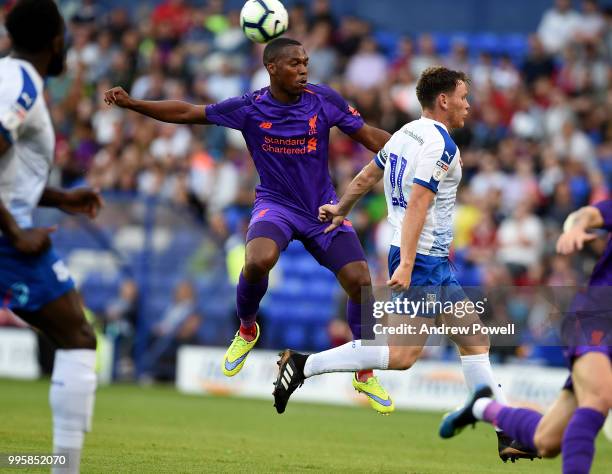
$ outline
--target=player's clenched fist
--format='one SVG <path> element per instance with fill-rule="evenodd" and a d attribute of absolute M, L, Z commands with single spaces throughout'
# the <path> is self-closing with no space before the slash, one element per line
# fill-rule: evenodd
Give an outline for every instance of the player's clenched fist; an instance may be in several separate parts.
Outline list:
<path fill-rule="evenodd" d="M 78 188 L 73 190 L 65 192 L 62 201 L 58 207 L 67 212 L 86 215 L 92 219 L 94 219 L 98 214 L 100 210 L 104 205 L 104 202 L 98 190 L 94 190 L 87 188 Z"/>
<path fill-rule="evenodd" d="M 128 93 L 121 87 L 113 87 L 104 93 L 104 100 L 107 105 L 116 105 L 123 108 L 129 108 L 132 102 L 132 100 Z"/>
<path fill-rule="evenodd" d="M 396 291 L 402 291 L 407 290 L 410 286 L 412 270 L 412 266 L 399 263 L 401 264 L 397 267 L 392 276 L 387 282 L 387 286 Z"/>

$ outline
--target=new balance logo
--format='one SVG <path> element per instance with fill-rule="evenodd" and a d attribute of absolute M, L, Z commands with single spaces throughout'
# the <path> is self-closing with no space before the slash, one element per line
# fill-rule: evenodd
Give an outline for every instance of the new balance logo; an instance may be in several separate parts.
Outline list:
<path fill-rule="evenodd" d="M 262 129 L 267 129 L 265 130 L 272 128 L 272 123 L 270 122 L 263 122 L 258 126 Z"/>

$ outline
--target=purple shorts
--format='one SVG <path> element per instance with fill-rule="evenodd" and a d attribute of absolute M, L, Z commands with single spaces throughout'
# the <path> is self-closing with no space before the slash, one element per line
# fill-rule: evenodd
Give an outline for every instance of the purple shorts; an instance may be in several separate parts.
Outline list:
<path fill-rule="evenodd" d="M 595 352 L 600 353 L 607 354 L 612 364 L 612 346 L 577 346 L 575 347 L 570 347 L 566 348 L 564 352 L 570 366 L 570 372 L 572 366 L 576 359 L 586 354 Z M 572 377 L 571 372 L 562 388 L 573 391 L 573 384 Z"/>
<path fill-rule="evenodd" d="M 265 200 L 256 200 L 249 225 L 246 242 L 261 237 L 272 239 L 276 242 L 281 252 L 285 250 L 291 240 L 300 240 L 306 249 L 320 264 L 336 274 L 348 263 L 356 261 L 365 261 L 366 259 L 363 249 L 350 221 L 346 220 L 341 226 L 326 234 L 324 232 L 329 223 L 322 223 L 314 216 L 310 217 L 277 203 Z"/>
<path fill-rule="evenodd" d="M 570 310 L 565 314 L 561 330 L 562 339 L 565 345 L 564 353 L 571 371 L 576 360 L 586 354 L 595 352 L 607 355 L 612 363 L 612 301 L 608 287 L 589 287 L 578 292 L 573 299 Z M 564 385 L 564 389 L 573 390 L 573 384 L 571 374 Z"/>

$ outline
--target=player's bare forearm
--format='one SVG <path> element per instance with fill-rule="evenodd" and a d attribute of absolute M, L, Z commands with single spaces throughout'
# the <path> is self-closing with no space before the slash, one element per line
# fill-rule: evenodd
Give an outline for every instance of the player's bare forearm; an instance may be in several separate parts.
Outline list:
<path fill-rule="evenodd" d="M 66 196 L 66 192 L 61 189 L 50 187 L 46 187 L 43 192 L 39 201 L 38 206 L 45 207 L 51 207 L 56 208 L 60 207 L 65 200 Z"/>
<path fill-rule="evenodd" d="M 354 139 L 373 152 L 376 153 L 381 150 L 391 137 L 391 134 L 384 130 L 365 124 L 365 125 L 350 137 Z"/>
<path fill-rule="evenodd" d="M 198 106 L 181 101 L 174 100 L 156 101 L 132 100 L 132 104 L 127 108 L 160 121 L 179 124 L 206 124 L 210 123 L 206 120 L 205 107 L 202 105 Z"/>
<path fill-rule="evenodd" d="M 119 107 L 128 109 L 164 122 L 182 124 L 209 124 L 206 118 L 205 106 L 192 104 L 182 101 L 175 100 L 153 101 L 134 99 L 121 87 L 114 87 L 104 93 L 104 100 L 109 105 L 115 105 Z"/>
<path fill-rule="evenodd" d="M 563 228 L 564 232 L 574 229 L 579 229 L 584 231 L 590 229 L 603 227 L 604 222 L 601 213 L 596 207 L 590 206 L 585 206 L 574 212 L 569 215 L 566 220 Z"/>
<path fill-rule="evenodd" d="M 350 183 L 338 204 L 340 211 L 343 215 L 347 215 L 359 199 L 368 192 L 382 179 L 384 172 L 372 161 L 361 170 Z"/>
<path fill-rule="evenodd" d="M 57 208 L 65 212 L 76 214 L 83 214 L 93 219 L 97 216 L 100 210 L 104 205 L 104 201 L 99 191 L 86 187 L 82 187 L 69 190 L 64 190 L 50 187 L 46 187 L 38 204 L 40 206 Z"/>
<path fill-rule="evenodd" d="M 427 211 L 433 199 L 434 194 L 431 190 L 419 185 L 414 185 L 410 196 L 402 223 L 400 251 L 400 265 L 406 267 L 413 268 L 416 256 L 417 244 L 423 228 L 427 214 Z"/>

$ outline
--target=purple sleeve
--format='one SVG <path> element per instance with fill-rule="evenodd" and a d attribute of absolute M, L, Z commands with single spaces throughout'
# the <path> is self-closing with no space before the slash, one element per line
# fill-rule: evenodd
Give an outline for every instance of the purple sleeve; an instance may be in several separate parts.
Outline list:
<path fill-rule="evenodd" d="M 206 119 L 213 124 L 239 130 L 243 130 L 247 116 L 246 110 L 250 104 L 249 95 L 247 94 L 241 97 L 231 98 L 224 101 L 206 106 Z"/>
<path fill-rule="evenodd" d="M 612 231 L 612 200 L 607 200 L 601 201 L 593 205 L 600 211 L 604 222 L 603 228 L 609 231 Z"/>
<path fill-rule="evenodd" d="M 326 108 L 331 126 L 336 126 L 342 130 L 345 134 L 350 135 L 355 133 L 364 126 L 364 122 L 359 112 L 348 104 L 340 94 L 330 87 L 319 85 L 321 92 L 326 98 Z"/>

